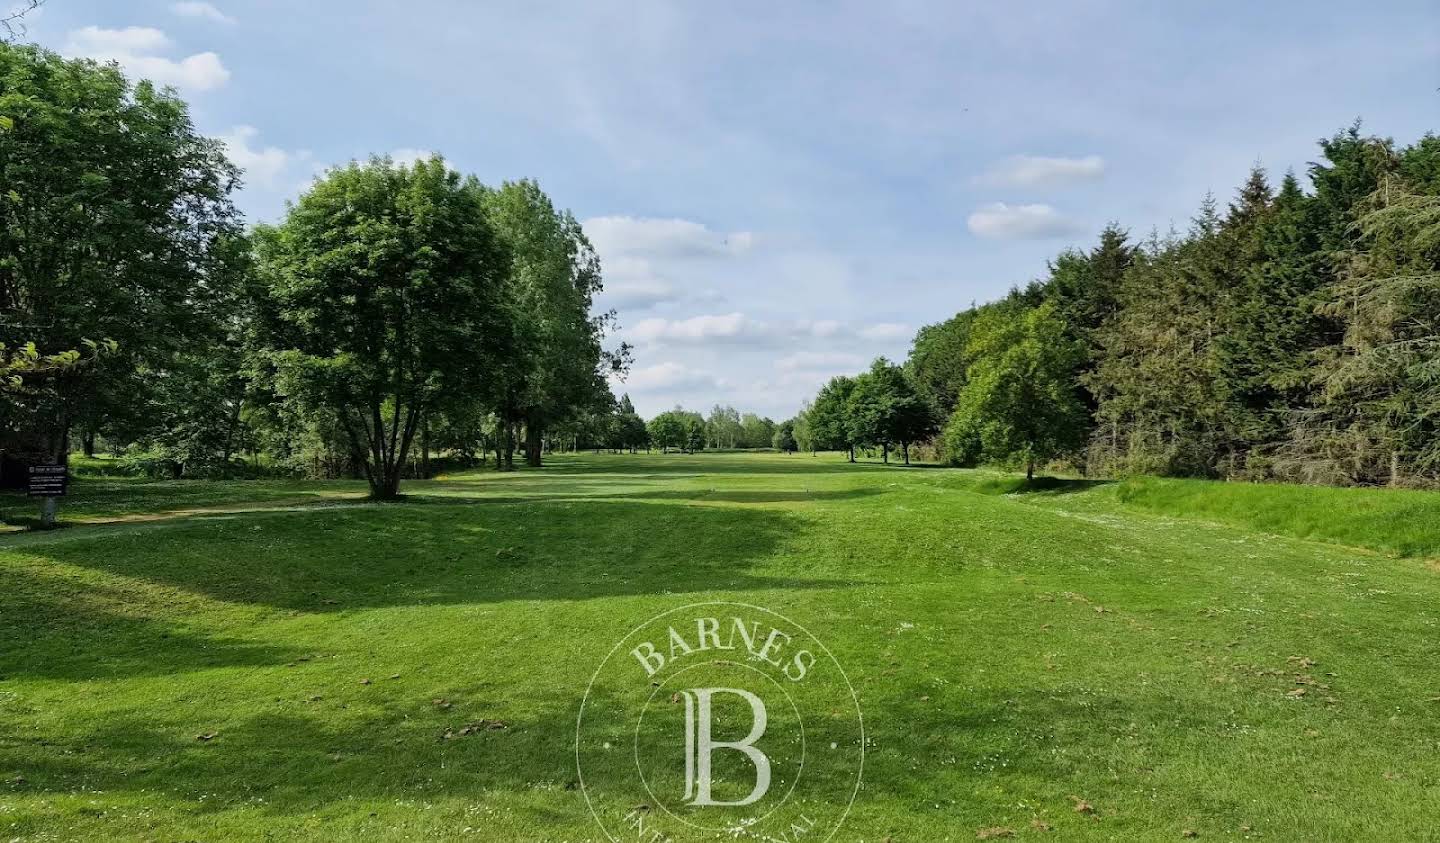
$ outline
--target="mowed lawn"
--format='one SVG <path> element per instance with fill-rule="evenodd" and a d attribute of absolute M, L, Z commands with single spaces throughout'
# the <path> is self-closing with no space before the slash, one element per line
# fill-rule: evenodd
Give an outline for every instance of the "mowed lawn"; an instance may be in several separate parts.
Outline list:
<path fill-rule="evenodd" d="M 862 788 L 838 840 L 974 840 L 979 832 L 1037 840 L 1220 839 L 1321 840 L 1436 839 L 1440 828 L 1440 570 L 1423 554 L 1397 557 L 1361 547 L 1263 533 L 1236 523 L 1247 514 L 1212 504 L 1213 522 L 1150 510 L 1118 485 L 1066 483 L 1031 490 L 984 472 L 846 464 L 837 455 L 557 455 L 540 471 L 472 473 L 408 485 L 406 503 L 358 503 L 356 484 L 76 482 L 63 512 L 74 518 L 141 520 L 0 537 L 0 840 L 396 839 L 603 840 L 577 787 L 573 748 L 576 714 L 590 674 L 618 639 L 647 617 L 690 602 L 733 599 L 786 614 L 825 642 L 854 682 L 870 738 Z M 1362 493 L 1325 498 L 1328 520 L 1343 522 Z M 6 513 L 29 513 L 24 499 L 5 498 Z M 460 729 L 483 720 L 505 728 Z"/>

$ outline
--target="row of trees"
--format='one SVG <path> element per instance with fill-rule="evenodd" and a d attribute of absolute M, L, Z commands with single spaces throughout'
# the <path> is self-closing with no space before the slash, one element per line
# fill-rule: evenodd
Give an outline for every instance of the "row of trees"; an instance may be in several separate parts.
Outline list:
<path fill-rule="evenodd" d="M 528 180 L 489 187 L 451 170 L 439 156 L 405 167 L 381 157 L 331 170 L 293 203 L 281 223 L 247 230 L 230 198 L 242 177 L 217 143 L 196 133 L 184 102 L 144 81 L 131 86 L 116 66 L 66 60 L 34 46 L 0 46 L 0 341 L 27 376 L 0 397 L 5 454 L 23 461 L 64 459 L 76 434 L 88 453 L 101 443 L 182 476 L 239 470 L 239 455 L 286 469 L 364 475 L 376 497 L 394 497 L 415 450 L 443 449 L 472 456 L 494 450 L 499 466 L 510 467 L 521 438 L 527 459 L 538 465 L 546 440 L 571 435 L 589 419 L 615 415 L 606 376 L 627 366 L 628 349 L 602 347 L 613 316 L 591 312 L 601 281 L 599 261 L 576 220 Z M 39 365 L 73 354 L 87 365 Z"/>
<path fill-rule="evenodd" d="M 899 448 L 906 465 L 910 460 L 910 447 L 931 437 L 936 431 L 936 409 L 921 393 L 911 375 L 903 368 L 882 357 L 874 361 L 869 370 L 855 377 L 841 376 L 831 379 L 801 414 L 787 423 L 796 447 L 806 450 L 843 450 L 854 461 L 856 447 L 875 447 L 880 449 L 883 461 L 888 462 L 891 448 Z"/>
<path fill-rule="evenodd" d="M 1352 484 L 1433 484 L 1440 481 L 1440 138 L 1428 135 L 1409 147 L 1362 134 L 1358 125 L 1320 142 L 1320 160 L 1309 167 L 1310 191 L 1291 173 L 1276 187 L 1256 168 L 1225 209 L 1208 197 L 1187 231 L 1152 235 L 1137 244 L 1118 226 L 1107 227 L 1094 249 L 1064 252 L 1051 263 L 1047 277 L 919 332 L 903 373 L 943 426 L 942 449 L 953 463 L 992 461 L 1029 465 L 1060 458 L 1094 474 L 1148 473 Z M 796 424 L 823 448 L 882 441 L 881 428 L 852 407 L 858 384 L 842 377 L 828 385 Z M 887 437 L 902 442 L 898 427 Z"/>
<path fill-rule="evenodd" d="M 781 433 L 782 426 L 769 419 L 750 413 L 741 414 L 732 407 L 716 405 L 708 417 L 679 407 L 659 414 L 648 423 L 648 440 L 639 444 L 649 444 L 664 451 L 675 450 L 692 453 L 704 449 L 760 449 L 773 448 L 794 451 L 793 432 L 788 441 Z"/>

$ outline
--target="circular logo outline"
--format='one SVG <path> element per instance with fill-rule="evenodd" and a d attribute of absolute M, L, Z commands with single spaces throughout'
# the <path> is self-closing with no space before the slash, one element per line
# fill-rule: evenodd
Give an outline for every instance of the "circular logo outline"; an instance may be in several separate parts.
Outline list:
<path fill-rule="evenodd" d="M 780 613 L 757 605 L 737 601 L 715 600 L 686 604 L 663 611 L 638 624 L 619 639 L 598 665 L 587 684 L 576 718 L 575 759 L 578 784 L 588 809 L 607 840 L 619 843 L 619 839 L 614 836 L 605 824 L 591 799 L 585 784 L 581 753 L 581 736 L 585 712 L 593 686 L 605 667 L 620 649 L 622 645 L 647 626 L 669 615 L 704 607 L 727 606 L 753 610 L 778 618 L 803 633 L 821 649 L 837 669 L 855 707 L 856 719 L 859 729 L 859 756 L 855 774 L 855 784 L 841 814 L 823 840 L 828 841 L 840 830 L 851 810 L 861 788 L 867 742 L 862 709 L 858 696 L 844 668 L 827 645 L 805 627 Z"/>

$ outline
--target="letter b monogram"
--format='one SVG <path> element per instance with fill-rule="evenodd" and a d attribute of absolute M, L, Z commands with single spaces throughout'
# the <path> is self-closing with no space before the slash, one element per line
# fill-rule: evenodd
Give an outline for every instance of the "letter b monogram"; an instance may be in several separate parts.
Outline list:
<path fill-rule="evenodd" d="M 771 775 L 770 759 L 754 745 L 764 734 L 768 723 L 765 703 L 756 695 L 743 689 L 725 688 L 695 688 L 681 693 L 685 706 L 685 760 L 686 770 L 685 801 L 694 806 L 743 806 L 751 804 L 764 797 L 769 788 Z M 730 749 L 740 751 L 749 758 L 756 771 L 755 785 L 747 797 L 737 801 L 715 801 L 712 796 L 712 755 L 716 749 Z M 752 726 L 748 735 L 740 741 L 716 741 L 712 739 L 712 698 L 718 694 L 734 694 L 749 703 L 752 714 Z"/>

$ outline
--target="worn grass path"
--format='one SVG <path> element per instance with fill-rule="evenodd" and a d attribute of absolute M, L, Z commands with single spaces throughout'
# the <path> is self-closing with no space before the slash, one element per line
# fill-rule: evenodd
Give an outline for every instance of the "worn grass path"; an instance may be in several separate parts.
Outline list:
<path fill-rule="evenodd" d="M 0 537 L 0 839 L 472 839 L 581 841 L 602 839 L 573 783 L 573 723 L 586 678 L 618 637 L 641 620 L 682 603 L 729 599 L 776 609 L 820 635 L 854 680 L 872 740 L 861 791 L 839 840 L 974 840 L 979 829 L 1013 829 L 1019 839 L 1358 839 L 1433 839 L 1440 824 L 1440 574 L 1422 557 L 1407 558 L 1145 510 L 1110 486 L 1074 484 L 1006 495 L 1006 480 L 974 472 L 847 465 L 832 456 L 558 456 L 546 469 L 502 476 L 483 472 L 409 485 L 410 500 L 385 506 L 350 502 L 354 484 L 148 484 L 131 481 L 79 481 L 65 511 L 96 520 L 170 513 L 157 520 Z M 508 726 L 444 741 L 445 730 L 487 718 Z"/>

